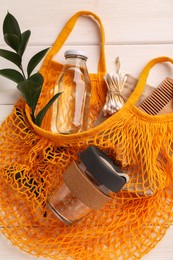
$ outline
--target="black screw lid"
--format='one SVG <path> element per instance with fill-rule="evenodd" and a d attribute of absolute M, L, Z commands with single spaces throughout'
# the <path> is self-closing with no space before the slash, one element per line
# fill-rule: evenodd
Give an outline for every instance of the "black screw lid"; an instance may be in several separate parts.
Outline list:
<path fill-rule="evenodd" d="M 124 185 L 125 185 L 129 178 L 127 174 L 126 174 L 116 165 L 114 163 L 105 153 L 96 147 L 94 146 L 89 146 L 83 151 L 78 154 L 81 160 L 89 172 L 101 183 L 110 190 L 114 192 L 117 192 L 121 190 Z"/>

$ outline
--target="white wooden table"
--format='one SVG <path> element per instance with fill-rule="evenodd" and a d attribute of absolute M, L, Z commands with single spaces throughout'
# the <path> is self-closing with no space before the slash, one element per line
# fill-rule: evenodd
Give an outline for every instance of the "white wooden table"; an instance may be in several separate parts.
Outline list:
<path fill-rule="evenodd" d="M 173 0 L 147 0 L 143 1 L 133 0 L 109 0 L 105 1 L 101 0 L 82 0 L 69 1 L 51 0 L 47 1 L 43 0 L 14 0 L 1 0 L 0 17 L 0 25 L 2 29 L 3 20 L 7 11 L 13 14 L 22 26 L 22 30 L 31 29 L 32 34 L 28 49 L 25 56 L 25 63 L 35 53 L 51 45 L 67 20 L 76 12 L 80 10 L 88 10 L 94 12 L 100 16 L 105 27 L 106 39 L 106 48 L 107 72 L 115 72 L 115 58 L 119 55 L 122 65 L 122 71 L 138 77 L 140 72 L 143 67 L 149 60 L 158 56 L 168 56 L 173 57 Z M 82 49 L 87 52 L 89 56 L 88 63 L 89 72 L 96 72 L 97 68 L 98 54 L 99 47 L 98 30 L 89 19 L 84 18 L 80 18 L 72 34 L 58 55 L 58 59 L 63 62 L 63 54 L 66 49 L 77 48 Z M 13 105 L 19 97 L 19 95 L 14 84 L 6 79 L 0 77 L 0 122 L 2 122 L 11 110 Z M 146 260 L 153 260 L 155 259 L 168 260 L 173 260 L 173 249 L 172 245 L 173 227 L 171 227 L 161 242 L 147 255 L 142 258 Z M 22 260 L 31 259 L 37 259 L 21 251 L 15 247 L 1 235 L 0 240 L 0 259 L 10 260 L 18 259 Z M 150 75 L 148 83 L 156 85 L 166 76 L 173 76 L 167 66 L 161 65 L 157 65 Z M 0 69 L 9 65 L 6 61 L 0 58 Z M 0 40 L 0 49 L 5 47 L 1 29 Z M 4 228 L 0 227 L 1 231 Z"/>

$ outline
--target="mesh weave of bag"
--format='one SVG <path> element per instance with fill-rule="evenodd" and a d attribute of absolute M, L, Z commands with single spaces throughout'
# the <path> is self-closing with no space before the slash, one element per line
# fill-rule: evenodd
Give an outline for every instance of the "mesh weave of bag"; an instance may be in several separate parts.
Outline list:
<path fill-rule="evenodd" d="M 173 114 L 156 116 L 148 115 L 138 109 L 135 105 L 143 90 L 150 69 L 155 63 L 169 61 L 173 63 L 171 58 L 163 57 L 152 60 L 144 69 L 137 86 L 123 108 L 118 112 L 98 126 L 77 134 L 67 135 L 54 134 L 42 128 L 35 126 L 31 120 L 29 108 L 22 99 L 17 102 L 12 112 L 0 127 L 0 184 L 1 192 L 0 225 L 4 227 L 2 231 L 6 237 L 23 250 L 33 255 L 56 259 L 99 260 L 114 259 L 139 259 L 153 248 L 163 236 L 173 221 L 173 190 L 172 186 L 173 136 Z M 124 190 L 116 194 L 112 193 L 110 201 L 100 210 L 92 212 L 73 225 L 66 225 L 58 219 L 47 207 L 47 199 L 53 190 L 61 185 L 63 172 L 72 161 L 77 160 L 77 153 L 90 145 L 95 145 L 105 152 L 118 163 L 120 163 L 131 179 Z M 91 75 L 92 85 L 92 93 L 90 117 L 91 124 L 97 116 L 103 104 L 106 91 L 103 78 L 105 72 L 104 55 L 104 48 L 102 43 L 101 56 L 99 64 L 100 72 L 96 75 Z M 61 65 L 52 60 L 52 53 L 56 52 L 57 42 L 46 58 L 41 69 L 45 82 L 40 100 L 39 107 L 47 99 L 57 78 L 57 71 L 61 70 Z M 78 17 L 83 14 L 92 15 L 103 27 L 98 17 L 89 12 L 80 12 L 73 16 L 65 27 L 71 30 Z M 66 38 L 64 29 L 60 36 Z M 103 30 L 102 28 L 102 41 L 104 44 Z"/>

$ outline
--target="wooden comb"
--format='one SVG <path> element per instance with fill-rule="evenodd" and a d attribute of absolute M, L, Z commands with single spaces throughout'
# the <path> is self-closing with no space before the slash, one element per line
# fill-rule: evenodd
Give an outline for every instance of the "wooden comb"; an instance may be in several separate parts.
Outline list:
<path fill-rule="evenodd" d="M 149 114 L 155 115 L 162 111 L 162 110 L 173 98 L 173 79 L 169 78 L 165 78 L 167 79 L 163 80 L 159 87 L 154 90 L 150 95 L 150 96 L 145 99 L 139 106 L 140 109 L 148 113 Z M 171 103 L 171 107 L 172 109 L 172 105 Z M 167 110 L 166 112 L 168 112 Z"/>

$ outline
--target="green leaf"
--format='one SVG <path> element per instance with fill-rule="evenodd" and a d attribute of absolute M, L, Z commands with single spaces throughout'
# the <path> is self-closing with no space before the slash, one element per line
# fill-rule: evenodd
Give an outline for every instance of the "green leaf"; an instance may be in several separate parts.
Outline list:
<path fill-rule="evenodd" d="M 24 79 L 22 75 L 22 74 L 17 71 L 13 69 L 4 69 L 0 70 L 0 75 L 5 77 L 17 83 L 19 83 L 23 81 Z"/>
<path fill-rule="evenodd" d="M 8 12 L 4 20 L 3 25 L 3 32 L 5 37 L 5 34 L 11 34 L 16 35 L 19 39 L 20 41 L 21 33 L 20 28 L 18 23 L 15 17 L 9 13 Z"/>
<path fill-rule="evenodd" d="M 47 48 L 39 52 L 31 58 L 31 59 L 28 64 L 27 68 L 28 78 L 32 72 L 37 65 L 42 59 L 45 55 L 49 48 Z"/>
<path fill-rule="evenodd" d="M 19 39 L 16 35 L 12 34 L 5 34 L 4 37 L 4 39 L 7 44 L 8 45 L 17 52 L 19 48 L 19 42 L 20 44 Z"/>
<path fill-rule="evenodd" d="M 29 40 L 31 33 L 31 32 L 32 31 L 28 30 L 26 31 L 21 34 L 21 38 L 20 45 L 18 50 L 18 54 L 22 57 L 23 54 L 25 50 Z"/>
<path fill-rule="evenodd" d="M 29 81 L 30 80 L 36 83 L 41 86 L 43 85 L 44 79 L 42 75 L 40 74 L 42 73 L 37 72 L 39 73 L 36 73 L 29 77 Z"/>
<path fill-rule="evenodd" d="M 33 113 L 37 104 L 37 102 L 42 88 L 43 87 L 38 84 L 28 79 L 24 81 L 19 83 L 17 86 L 18 89 L 22 94 L 25 100 L 32 110 Z"/>
<path fill-rule="evenodd" d="M 13 52 L 6 50 L 0 49 L 0 56 L 12 62 L 18 66 L 19 68 L 21 64 L 21 57 L 17 54 Z"/>
<path fill-rule="evenodd" d="M 52 98 L 46 105 L 38 114 L 35 119 L 35 124 L 39 126 L 41 126 L 41 121 L 42 123 L 43 118 L 48 110 L 55 101 L 59 96 L 61 93 L 57 93 L 57 94 L 52 97 Z"/>

